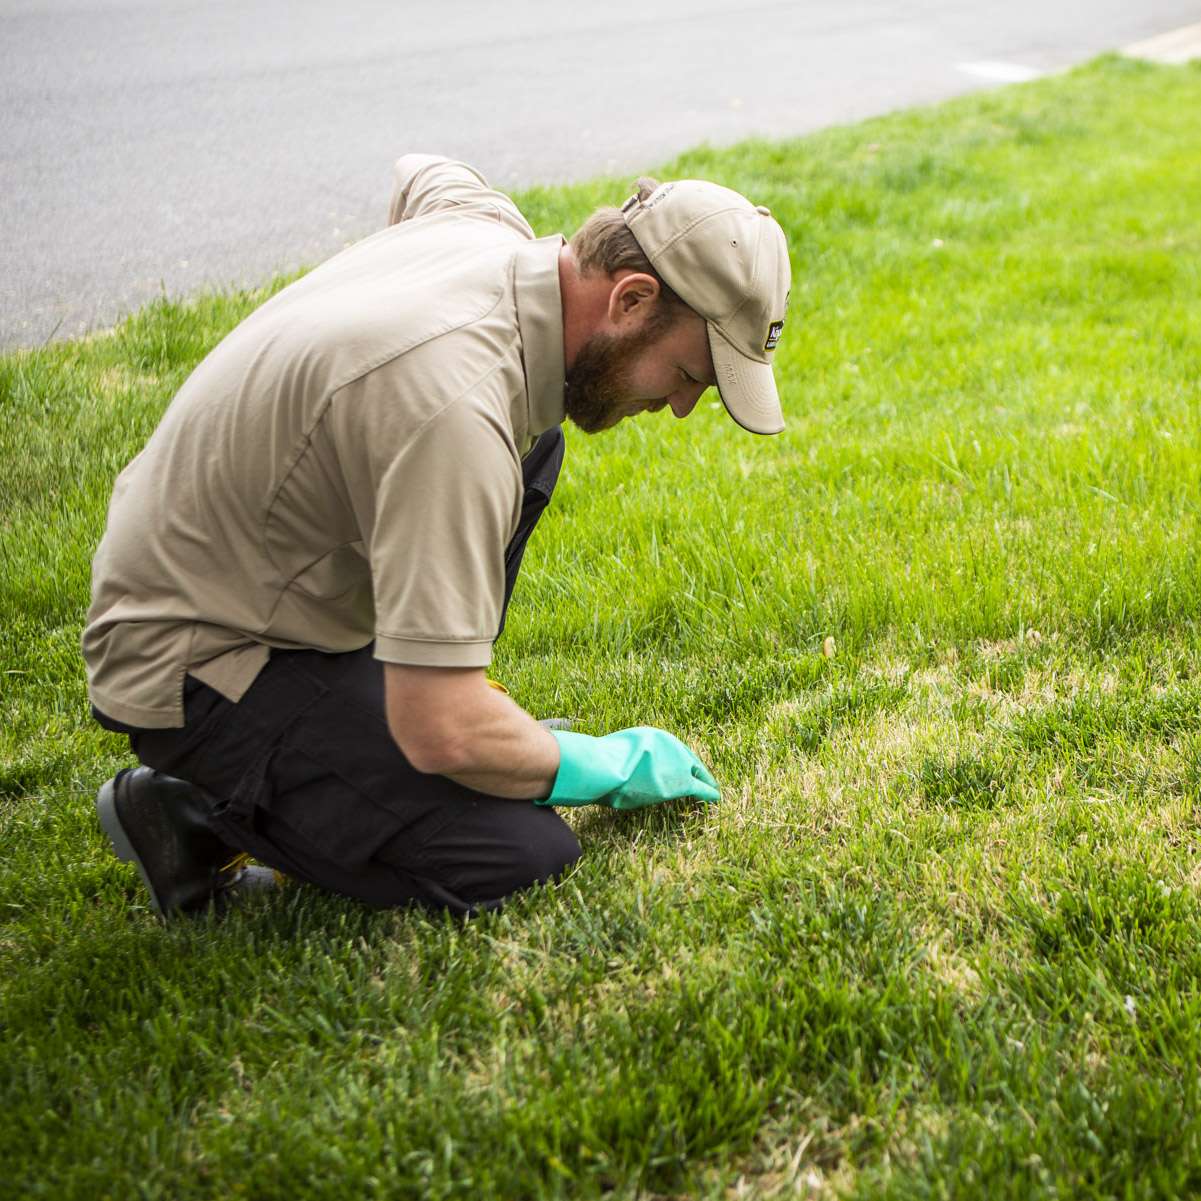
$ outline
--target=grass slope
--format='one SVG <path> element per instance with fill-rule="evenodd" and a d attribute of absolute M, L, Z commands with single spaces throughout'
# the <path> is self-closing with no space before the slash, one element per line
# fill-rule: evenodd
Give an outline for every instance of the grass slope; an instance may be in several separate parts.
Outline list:
<path fill-rule="evenodd" d="M 745 436 L 706 398 L 689 422 L 644 418 L 594 441 L 571 433 L 566 477 L 529 553 L 495 671 L 534 714 L 575 714 L 592 733 L 643 722 L 679 731 L 711 762 L 725 792 L 719 807 L 577 815 L 586 856 L 570 880 L 466 926 L 413 913 L 378 913 L 296 886 L 225 918 L 157 924 L 131 870 L 109 854 L 91 810 L 96 784 L 129 759 L 122 741 L 89 724 L 77 644 L 109 488 L 192 366 L 265 292 L 156 303 L 108 335 L 0 358 L 0 840 L 0 1169 L 14 1195 L 49 1198 L 778 1196 L 1166 1198 L 1201 1191 L 1201 868 L 1201 666 L 1198 498 L 1201 455 L 1201 71 L 1105 59 L 1073 74 L 789 142 L 690 152 L 661 173 L 715 178 L 770 204 L 788 232 L 795 262 L 791 314 L 778 360 L 790 426 L 777 440 Z M 605 181 L 522 196 L 541 230 L 571 229 L 597 203 L 621 199 L 621 183 Z"/>

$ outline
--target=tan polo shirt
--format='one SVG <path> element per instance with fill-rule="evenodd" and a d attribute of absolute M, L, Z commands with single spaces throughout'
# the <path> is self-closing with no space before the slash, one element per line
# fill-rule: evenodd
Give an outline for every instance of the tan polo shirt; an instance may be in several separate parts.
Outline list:
<path fill-rule="evenodd" d="M 489 663 L 504 600 L 504 551 L 515 531 L 522 501 L 521 458 L 537 436 L 563 420 L 564 369 L 557 236 L 538 240 L 511 200 L 462 163 L 412 154 L 398 161 L 389 227 L 334 257 L 260 307 L 211 352 L 182 386 L 144 450 L 118 476 L 93 570 L 93 597 L 82 641 L 92 703 L 106 715 L 136 727 L 182 726 L 182 688 L 188 672 L 237 701 L 276 647 L 345 652 L 375 641 L 376 658 L 404 664 L 483 667 Z"/>

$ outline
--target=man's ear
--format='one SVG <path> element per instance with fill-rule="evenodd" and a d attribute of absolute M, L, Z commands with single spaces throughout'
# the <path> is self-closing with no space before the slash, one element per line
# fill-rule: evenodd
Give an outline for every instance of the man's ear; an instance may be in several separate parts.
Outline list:
<path fill-rule="evenodd" d="M 652 309 L 661 291 L 659 283 L 651 274 L 631 272 L 622 276 L 614 285 L 610 294 L 607 316 L 614 325 L 625 325 L 642 320 Z"/>

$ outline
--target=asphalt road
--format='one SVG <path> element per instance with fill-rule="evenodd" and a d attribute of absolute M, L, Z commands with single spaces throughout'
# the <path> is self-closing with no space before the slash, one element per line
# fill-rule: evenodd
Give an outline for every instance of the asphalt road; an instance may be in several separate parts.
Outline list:
<path fill-rule="evenodd" d="M 443 6 L 378 0 L 220 0 L 5 0 L 0 6 L 0 346 L 32 344 L 105 326 L 153 296 L 263 281 L 277 271 L 317 262 L 383 223 L 393 158 L 408 150 L 442 151 L 471 161 L 502 188 L 610 173 L 629 178 L 696 142 L 728 143 L 750 135 L 785 136 L 989 85 L 1002 69 L 1055 70 L 1144 37 L 1201 20 L 1201 0 L 805 0 L 740 4 L 727 0 L 608 0 L 603 6 L 534 0 L 463 0 Z"/>

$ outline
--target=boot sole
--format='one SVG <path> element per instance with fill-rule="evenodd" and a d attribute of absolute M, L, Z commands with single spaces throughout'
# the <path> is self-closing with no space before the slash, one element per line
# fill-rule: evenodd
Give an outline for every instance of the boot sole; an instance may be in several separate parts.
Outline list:
<path fill-rule="evenodd" d="M 118 859 L 134 864 L 149 894 L 153 910 L 163 917 L 165 912 L 147 873 L 122 824 L 116 806 L 116 778 L 107 781 L 101 786 L 96 799 L 96 808 L 101 826 L 111 842 Z"/>

